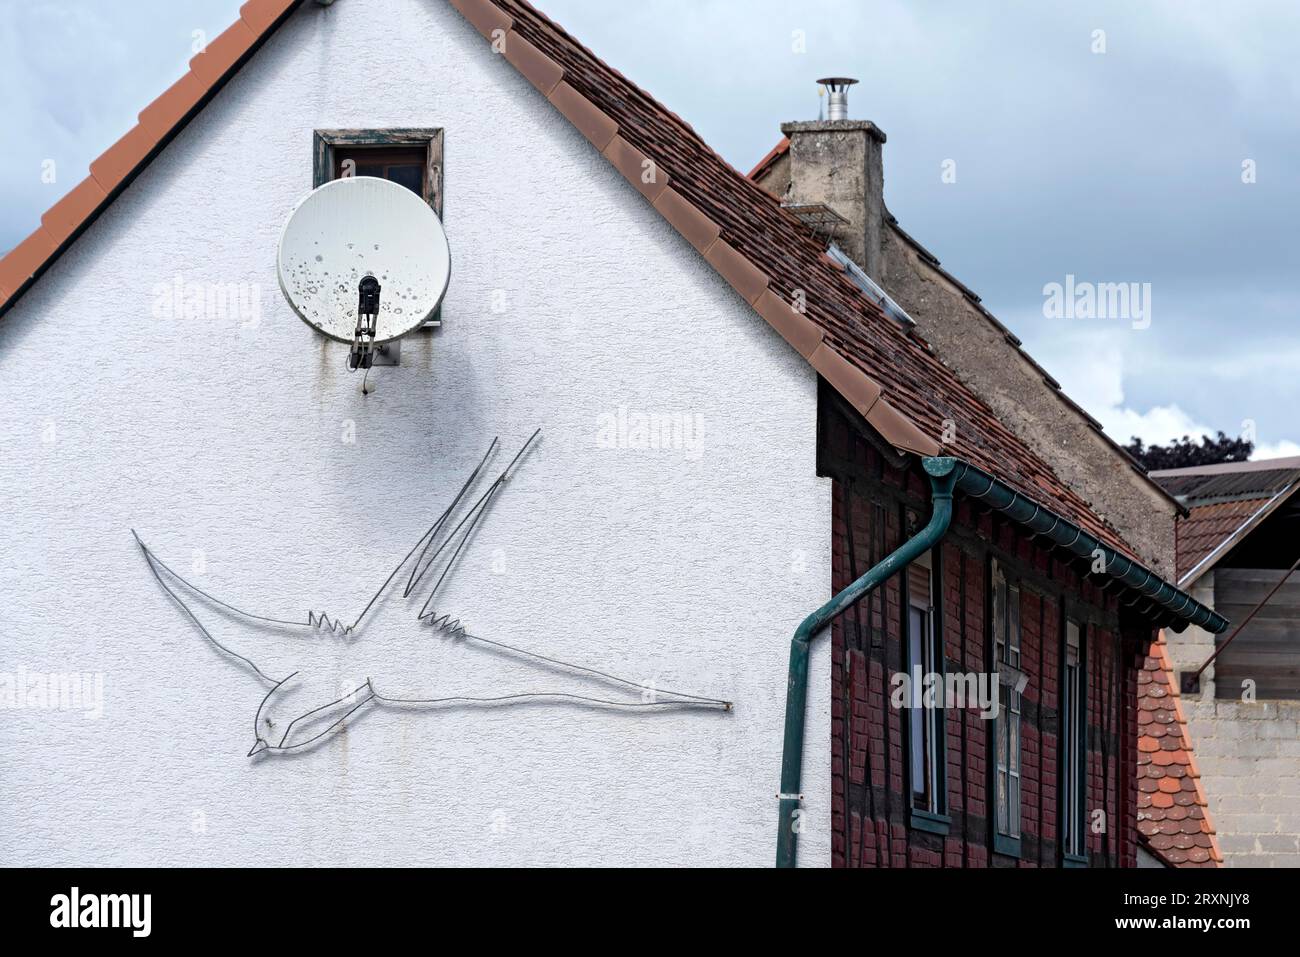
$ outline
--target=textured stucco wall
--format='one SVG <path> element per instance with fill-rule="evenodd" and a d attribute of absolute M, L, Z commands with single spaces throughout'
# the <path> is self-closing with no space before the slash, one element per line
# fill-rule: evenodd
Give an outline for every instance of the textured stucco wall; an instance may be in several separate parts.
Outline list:
<path fill-rule="evenodd" d="M 0 864 L 771 864 L 788 644 L 798 620 L 830 593 L 830 487 L 815 475 L 815 375 L 564 121 L 442 1 L 343 2 L 305 6 L 0 324 L 0 395 L 11 417 L 0 437 L 0 483 L 7 491 L 0 672 L 102 674 L 103 717 L 31 707 L 0 711 Z M 249 761 L 254 711 L 266 688 L 206 644 L 155 584 L 127 529 L 135 526 L 159 555 L 219 597 L 256 611 L 297 619 L 310 608 L 350 617 L 443 507 L 494 434 L 510 453 L 539 424 L 544 438 L 494 507 L 438 603 L 476 633 L 661 685 L 736 700 L 736 712 L 620 713 L 550 706 L 410 713 L 371 711 L 325 746 L 293 758 Z M 369 398 L 344 367 L 346 347 L 326 343 L 289 312 L 275 284 L 274 247 L 283 218 L 310 186 L 313 127 L 443 126 L 446 130 L 446 222 L 454 263 L 443 328 L 405 341 L 400 369 L 376 369 Z M 329 687 L 368 675 L 413 693 L 495 693 L 581 686 L 416 630 L 411 609 L 391 605 L 350 650 L 290 632 L 255 633 L 201 610 L 217 634 L 282 674 L 306 662 L 314 686 Z M 829 671 L 825 641 L 814 652 L 801 861 L 829 863 Z M 261 319 L 154 317 L 156 283 L 256 283 Z M 703 416 L 697 450 L 601 448 L 601 415 L 631 412 Z"/>
<path fill-rule="evenodd" d="M 1182 694 L 1182 703 L 1204 788 L 1226 866 L 1265 867 L 1300 867 L 1300 702 L 1268 700 L 1242 701 L 1217 699 L 1213 663 L 1202 674 L 1200 695 Z M 1176 671 L 1194 671 L 1214 652 L 1214 635 L 1190 626 L 1184 633 L 1167 635 L 1171 660 Z M 1190 593 L 1209 608 L 1214 606 L 1214 571 L 1199 578 Z"/>

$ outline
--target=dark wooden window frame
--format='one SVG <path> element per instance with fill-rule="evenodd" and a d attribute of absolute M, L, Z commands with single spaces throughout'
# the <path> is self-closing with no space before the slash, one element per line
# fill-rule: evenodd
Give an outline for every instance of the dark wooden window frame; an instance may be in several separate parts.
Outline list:
<path fill-rule="evenodd" d="M 907 730 L 908 758 L 905 764 L 910 828 L 943 835 L 949 834 L 952 819 L 947 812 L 947 755 L 946 710 L 940 708 L 934 716 L 932 749 L 935 755 L 935 792 L 932 796 L 934 809 L 915 807 L 915 783 L 912 779 L 912 750 L 919 745 L 914 739 L 910 714 L 904 724 Z M 930 632 L 926 639 L 932 644 L 935 650 L 933 665 L 938 675 L 946 675 L 947 667 L 942 621 L 942 568 L 941 547 L 936 547 L 930 551 L 930 599 L 925 609 Z M 912 662 L 909 614 L 913 605 L 906 569 L 900 578 L 904 592 L 902 604 L 902 638 L 901 657 L 905 669 L 910 676 L 913 664 L 921 664 L 924 672 L 926 662 Z M 915 519 L 915 513 L 904 509 L 904 520 L 910 523 Z"/>
<path fill-rule="evenodd" d="M 373 150 L 380 152 L 402 149 L 424 148 L 425 156 L 422 196 L 441 220 L 443 216 L 444 184 L 444 132 L 442 128 L 379 128 L 373 129 L 316 129 L 313 138 L 313 189 L 338 177 L 337 154 L 342 151 Z M 422 328 L 440 327 L 442 317 L 441 304 Z"/>
<path fill-rule="evenodd" d="M 1059 713 L 1057 749 L 1058 759 L 1058 833 L 1060 841 L 1061 862 L 1063 867 L 1087 867 L 1089 863 L 1087 852 L 1087 793 L 1088 691 L 1087 670 L 1089 627 L 1072 609 L 1063 606 L 1061 610 L 1060 639 Z M 1076 854 L 1067 849 L 1068 808 L 1067 755 L 1068 749 L 1066 696 L 1067 682 L 1068 626 L 1071 622 L 1078 628 L 1077 695 L 1074 705 L 1077 736 L 1074 774 L 1078 797 L 1077 820 L 1080 844 Z"/>
<path fill-rule="evenodd" d="M 443 177 L 443 151 L 444 131 L 440 128 L 391 128 L 387 129 L 315 129 L 313 140 L 313 186 L 317 187 L 335 178 L 337 174 L 336 152 L 342 149 L 373 149 L 423 147 L 426 153 L 423 196 L 441 220 L 443 213 L 444 186 Z"/>

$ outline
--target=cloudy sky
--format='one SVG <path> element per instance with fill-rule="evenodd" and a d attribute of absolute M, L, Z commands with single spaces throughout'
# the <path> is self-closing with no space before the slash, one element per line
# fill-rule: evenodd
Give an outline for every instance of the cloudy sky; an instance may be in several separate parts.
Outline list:
<path fill-rule="evenodd" d="M 537 0 L 539 6 L 621 71 L 684 117 L 733 165 L 745 172 L 779 139 L 780 121 L 816 118 L 819 102 L 815 79 L 828 74 L 858 77 L 849 105 L 853 117 L 872 119 L 886 131 L 886 199 L 897 218 L 1024 340 L 1026 346 L 1116 438 L 1159 442 L 1190 432 L 1255 430 L 1261 455 L 1300 454 L 1300 244 L 1295 240 L 1300 216 L 1300 4 L 1285 1 L 1089 0 L 1066 4 L 996 0 L 597 0 Z M 0 251 L 35 229 L 41 212 L 84 176 L 88 163 L 133 124 L 136 113 L 185 69 L 198 30 L 213 37 L 237 16 L 238 0 L 0 0 Z M 1079 282 L 1150 283 L 1150 321 L 1045 316 L 1044 287 L 1069 275 Z"/>

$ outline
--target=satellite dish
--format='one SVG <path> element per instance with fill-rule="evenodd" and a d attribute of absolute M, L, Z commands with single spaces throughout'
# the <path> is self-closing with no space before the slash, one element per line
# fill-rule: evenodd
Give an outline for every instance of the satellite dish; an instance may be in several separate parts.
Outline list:
<path fill-rule="evenodd" d="M 449 282 L 450 252 L 439 217 L 422 198 L 407 188 L 382 178 L 357 176 L 333 180 L 312 191 L 293 210 L 281 233 L 278 252 L 278 278 L 283 293 L 298 317 L 327 337 L 354 345 L 350 366 L 369 368 L 373 354 L 369 347 L 392 341 L 410 333 L 429 319 L 442 301 Z"/>

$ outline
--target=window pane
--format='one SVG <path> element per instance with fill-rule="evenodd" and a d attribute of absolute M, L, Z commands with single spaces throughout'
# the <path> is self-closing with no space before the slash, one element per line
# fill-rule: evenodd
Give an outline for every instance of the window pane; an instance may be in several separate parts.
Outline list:
<path fill-rule="evenodd" d="M 1013 772 L 1019 775 L 1020 767 L 1020 722 L 1018 717 L 1013 714 L 1007 722 L 1009 729 L 1009 747 L 1008 768 Z"/>
<path fill-rule="evenodd" d="M 929 809 L 927 804 L 929 774 L 927 763 L 928 752 L 926 711 L 924 707 L 911 707 L 909 711 L 909 741 L 911 782 L 914 799 L 913 806 Z M 908 667 L 911 679 L 917 678 L 915 669 L 918 665 L 925 671 L 923 650 L 925 634 L 926 614 L 919 608 L 913 606 L 908 608 Z M 923 695 L 923 685 L 913 689 L 915 695 Z"/>
<path fill-rule="evenodd" d="M 1063 845 L 1066 853 L 1081 854 L 1085 852 L 1084 833 L 1083 757 L 1085 711 L 1084 706 L 1085 678 L 1081 667 L 1083 660 L 1083 629 L 1075 622 L 1067 620 L 1065 632 L 1065 661 L 1062 700 L 1061 760 L 1063 797 L 1062 806 L 1065 819 L 1062 823 Z"/>
<path fill-rule="evenodd" d="M 993 627 L 995 660 L 1000 661 L 1005 660 L 1006 612 L 1006 585 L 1000 582 L 1000 573 L 995 575 L 993 601 L 994 599 Z"/>
<path fill-rule="evenodd" d="M 1013 587 L 1009 587 L 1007 600 L 1008 608 L 1008 637 L 1009 653 L 1007 659 L 1010 664 L 1018 667 L 1020 663 L 1020 589 Z"/>
<path fill-rule="evenodd" d="M 1010 785 L 1008 795 L 1009 806 L 1008 811 L 1009 821 L 1007 831 L 1011 836 L 1020 836 L 1020 786 L 1019 778 L 1012 776 L 1009 781 Z"/>
<path fill-rule="evenodd" d="M 428 149 L 425 145 L 414 146 L 379 146 L 336 147 L 334 152 L 335 170 L 336 177 L 349 173 L 353 175 L 383 178 L 399 184 L 428 199 L 424 194 L 424 173 L 428 157 Z"/>
<path fill-rule="evenodd" d="M 1061 706 L 1062 728 L 1059 745 L 1061 757 L 1061 783 L 1063 798 L 1062 802 L 1064 818 L 1061 826 L 1065 853 L 1077 854 L 1077 755 L 1075 751 L 1075 740 L 1076 726 L 1074 700 L 1077 671 L 1073 664 L 1067 663 L 1063 685 Z M 1073 649 L 1068 649 L 1068 655 L 1073 655 Z"/>
<path fill-rule="evenodd" d="M 416 193 L 422 195 L 423 189 L 423 167 L 416 165 L 403 165 L 399 166 L 391 165 L 385 169 L 385 178 L 404 186 Z"/>
<path fill-rule="evenodd" d="M 999 772 L 996 776 L 996 813 L 997 825 L 999 832 L 1006 833 L 1008 828 L 1007 809 L 1007 775 L 1003 772 Z"/>
<path fill-rule="evenodd" d="M 1007 760 L 1008 750 L 1007 742 L 1008 738 L 1009 713 L 1004 708 L 1002 714 L 996 719 L 997 731 L 997 766 L 1000 771 L 1005 770 L 1008 766 Z"/>
<path fill-rule="evenodd" d="M 941 785 L 941 769 L 944 756 L 941 751 L 939 742 L 941 741 L 939 724 L 941 713 L 938 709 L 933 709 L 928 713 L 929 721 L 929 729 L 927 753 L 927 759 L 929 767 L 929 809 L 936 812 L 943 811 L 944 801 Z"/>

